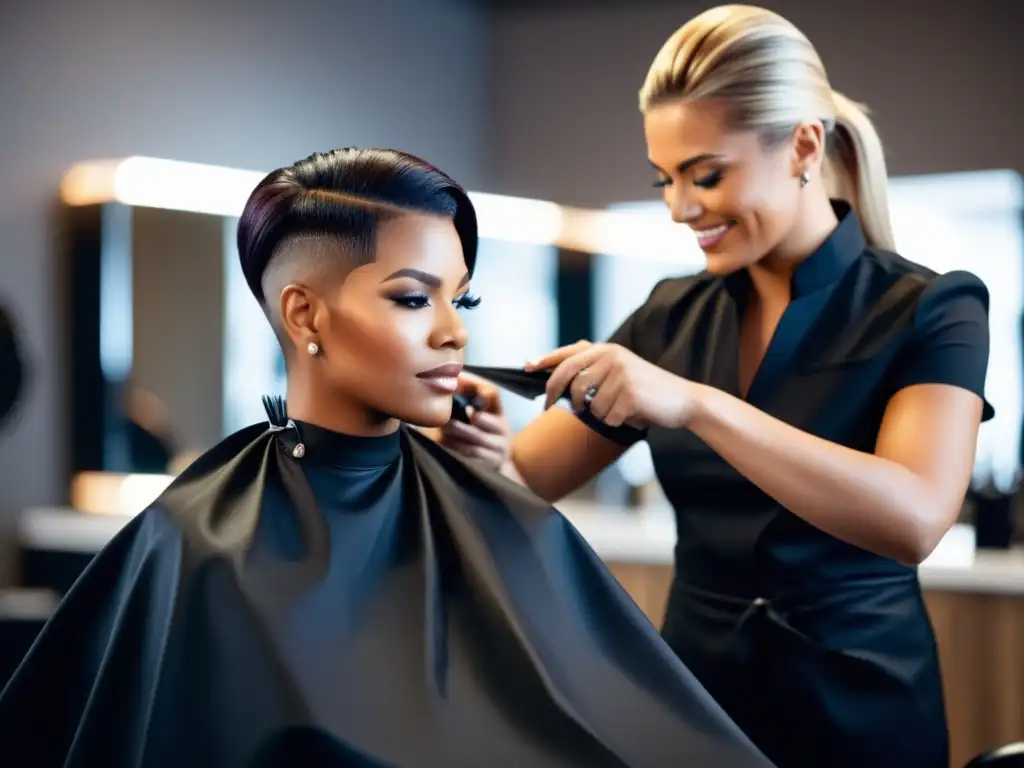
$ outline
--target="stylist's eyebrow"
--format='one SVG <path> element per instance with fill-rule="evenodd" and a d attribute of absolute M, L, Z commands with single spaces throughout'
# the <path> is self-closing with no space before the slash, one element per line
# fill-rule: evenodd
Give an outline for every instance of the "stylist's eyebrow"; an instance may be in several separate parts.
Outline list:
<path fill-rule="evenodd" d="M 718 159 L 722 156 L 714 153 L 703 153 L 689 158 L 683 161 L 676 166 L 677 172 L 681 174 L 685 173 L 697 164 L 710 160 Z M 660 172 L 664 172 L 653 161 L 649 160 L 649 162 L 654 169 Z"/>
<path fill-rule="evenodd" d="M 442 284 L 442 280 L 438 276 L 419 270 L 410 268 L 406 268 L 395 271 L 380 282 L 385 283 L 398 279 L 405 278 L 413 279 L 432 289 L 439 289 Z M 460 281 L 459 287 L 463 286 L 469 282 L 470 276 L 468 271 Z"/>

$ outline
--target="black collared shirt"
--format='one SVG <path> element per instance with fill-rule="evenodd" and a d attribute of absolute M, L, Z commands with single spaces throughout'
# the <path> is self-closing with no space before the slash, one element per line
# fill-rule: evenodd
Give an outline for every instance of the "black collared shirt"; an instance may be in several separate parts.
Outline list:
<path fill-rule="evenodd" d="M 844 203 L 833 203 L 841 221 L 825 243 L 794 272 L 791 299 L 745 398 L 752 405 L 802 430 L 856 450 L 873 452 L 887 402 L 898 390 L 915 384 L 938 383 L 962 387 L 983 397 L 989 349 L 987 288 L 976 276 L 962 271 L 940 275 L 893 254 L 867 245 L 855 213 Z M 690 584 L 749 597 L 768 594 L 782 587 L 905 571 L 905 567 L 839 540 L 793 515 L 747 480 L 690 431 L 652 428 L 647 435 L 657 475 L 677 517 L 676 575 Z M 609 339 L 673 373 L 739 396 L 738 372 L 740 317 L 750 278 L 745 269 L 727 278 L 706 273 L 664 280 Z M 624 444 L 630 440 L 584 413 L 582 419 L 597 431 Z M 984 420 L 994 414 L 986 401 Z"/>

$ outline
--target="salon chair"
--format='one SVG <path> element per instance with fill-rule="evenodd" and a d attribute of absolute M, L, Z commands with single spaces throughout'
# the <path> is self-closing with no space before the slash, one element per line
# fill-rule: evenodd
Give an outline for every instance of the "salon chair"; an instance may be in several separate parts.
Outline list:
<path fill-rule="evenodd" d="M 987 751 L 975 757 L 966 764 L 965 768 L 1024 768 L 1024 742 L 1017 742 Z"/>

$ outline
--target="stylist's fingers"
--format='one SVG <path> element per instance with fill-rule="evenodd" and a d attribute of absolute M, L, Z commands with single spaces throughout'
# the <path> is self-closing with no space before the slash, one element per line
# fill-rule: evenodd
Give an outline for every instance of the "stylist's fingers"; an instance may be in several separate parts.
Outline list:
<path fill-rule="evenodd" d="M 498 388 L 478 377 L 462 372 L 458 378 L 456 393 L 466 398 L 471 408 L 488 412 L 499 415 L 503 413 L 503 406 L 500 393 Z"/>
<path fill-rule="evenodd" d="M 461 455 L 495 471 L 500 471 L 505 463 L 505 459 L 504 455 L 476 446 L 469 446 Z"/>
<path fill-rule="evenodd" d="M 589 411 L 593 417 L 611 426 L 618 426 L 618 424 L 612 424 L 607 420 L 615 407 L 627 405 L 620 402 L 625 384 L 625 380 L 620 371 L 608 370 L 604 375 L 589 405 Z"/>
<path fill-rule="evenodd" d="M 599 395 L 611 373 L 611 366 L 607 354 L 592 364 L 580 370 L 569 383 L 569 393 L 574 411 L 593 410 L 593 400 Z M 590 392 L 590 402 L 588 402 L 587 392 Z"/>
<path fill-rule="evenodd" d="M 582 340 L 572 344 L 558 348 L 542 356 L 529 361 L 523 368 L 527 371 L 548 370 L 554 368 L 568 358 L 585 350 L 593 345 L 590 341 Z"/>
<path fill-rule="evenodd" d="M 614 399 L 607 411 L 600 419 L 610 427 L 617 428 L 621 426 L 628 426 L 637 429 L 646 429 L 648 425 L 643 420 L 636 416 L 637 410 L 636 402 L 623 381 L 611 394 Z M 606 407 L 602 404 L 602 410 Z"/>
<path fill-rule="evenodd" d="M 477 380 L 475 397 L 471 405 L 477 413 L 484 413 L 499 416 L 503 415 L 503 405 L 500 393 L 497 387 L 487 382 L 481 380 Z"/>
<path fill-rule="evenodd" d="M 469 418 L 472 425 L 483 432 L 507 437 L 509 430 L 508 420 L 503 416 L 481 410 L 474 410 Z"/>
<path fill-rule="evenodd" d="M 496 470 L 500 470 L 506 460 L 506 456 L 503 452 L 475 443 L 463 440 L 446 433 L 443 437 L 442 445 L 453 452 L 463 457 L 474 461 Z"/>
<path fill-rule="evenodd" d="M 499 452 L 503 451 L 506 440 L 504 435 L 484 431 L 472 425 L 452 420 L 441 429 L 445 439 L 453 439 L 463 443 Z"/>
<path fill-rule="evenodd" d="M 459 374 L 457 379 L 456 394 L 460 395 L 472 403 L 479 395 L 481 387 L 486 383 L 481 379 L 464 372 Z"/>
<path fill-rule="evenodd" d="M 551 374 L 546 385 L 546 394 L 545 409 L 550 408 L 566 391 L 573 379 L 584 369 L 596 363 L 601 357 L 603 345 L 596 345 L 588 348 L 560 363 Z"/>

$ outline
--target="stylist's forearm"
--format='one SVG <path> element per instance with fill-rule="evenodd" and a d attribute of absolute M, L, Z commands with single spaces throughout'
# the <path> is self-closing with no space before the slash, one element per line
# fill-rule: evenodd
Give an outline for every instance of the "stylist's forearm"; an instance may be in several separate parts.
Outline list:
<path fill-rule="evenodd" d="M 918 562 L 928 547 L 921 519 L 921 510 L 929 508 L 928 490 L 921 478 L 895 462 L 829 442 L 791 426 L 723 391 L 700 385 L 697 409 L 687 426 L 738 471 L 785 508 L 820 529 L 847 542 L 903 562 Z"/>

